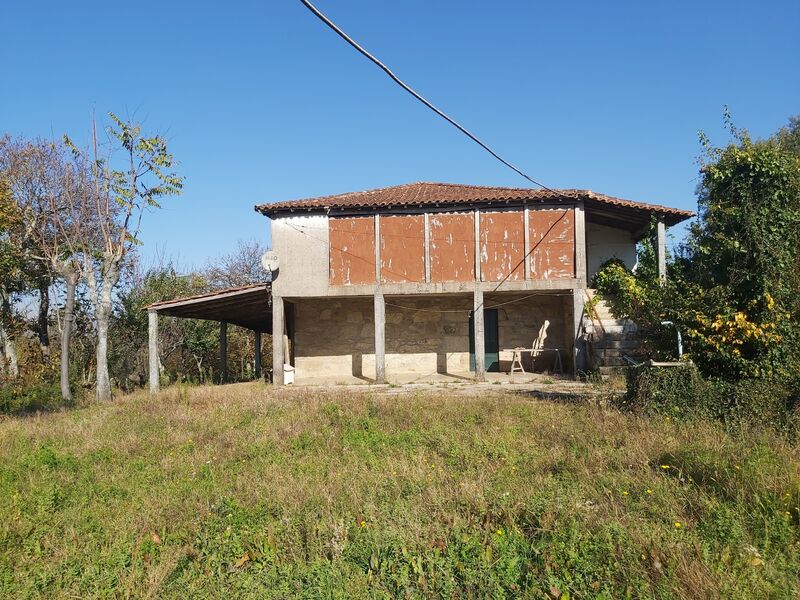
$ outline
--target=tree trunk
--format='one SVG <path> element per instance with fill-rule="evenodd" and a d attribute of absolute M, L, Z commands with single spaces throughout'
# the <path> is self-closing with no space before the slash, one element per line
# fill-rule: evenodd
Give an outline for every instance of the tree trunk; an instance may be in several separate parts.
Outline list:
<path fill-rule="evenodd" d="M 7 374 L 12 378 L 17 378 L 19 375 L 18 361 L 16 351 L 16 346 L 14 340 L 0 323 L 0 341 L 2 341 L 2 349 L 5 361 L 5 369 Z"/>
<path fill-rule="evenodd" d="M 49 314 L 49 278 L 43 277 L 39 283 L 39 295 L 40 299 L 38 317 L 37 322 L 38 334 L 43 364 L 48 364 L 50 356 L 50 344 L 48 328 L 49 324 L 48 320 Z"/>
<path fill-rule="evenodd" d="M 0 340 L 3 346 L 3 353 L 5 357 L 5 369 L 7 374 L 12 378 L 17 378 L 19 374 L 18 362 L 14 337 L 10 329 L 11 321 L 11 306 L 9 297 L 4 286 L 0 286 Z"/>
<path fill-rule="evenodd" d="M 108 336 L 109 324 L 112 306 L 110 287 L 104 284 L 101 292 L 101 296 L 98 300 L 95 311 L 97 331 L 96 362 L 96 392 L 97 400 L 102 401 L 110 401 L 112 397 L 109 371 L 108 364 Z"/>
<path fill-rule="evenodd" d="M 65 280 L 67 287 L 61 341 L 60 372 L 60 381 L 62 398 L 66 401 L 70 401 L 72 398 L 70 386 L 69 375 L 70 342 L 74 317 L 75 293 L 77 281 L 77 275 L 73 273 L 65 274 Z"/>

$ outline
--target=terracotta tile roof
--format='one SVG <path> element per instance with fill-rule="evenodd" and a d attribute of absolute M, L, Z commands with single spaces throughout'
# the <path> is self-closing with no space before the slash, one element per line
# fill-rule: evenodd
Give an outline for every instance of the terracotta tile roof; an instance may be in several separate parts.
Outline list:
<path fill-rule="evenodd" d="M 257 205 L 255 209 L 262 214 L 269 216 L 283 213 L 300 212 L 329 212 L 337 210 L 362 210 L 388 208 L 408 208 L 430 206 L 446 206 L 462 204 L 505 203 L 520 201 L 553 201 L 582 200 L 589 204 L 607 205 L 664 215 L 670 225 L 695 215 L 691 211 L 627 200 L 596 193 L 589 190 L 564 189 L 552 191 L 541 189 L 479 186 L 473 185 L 419 182 L 358 192 Z"/>

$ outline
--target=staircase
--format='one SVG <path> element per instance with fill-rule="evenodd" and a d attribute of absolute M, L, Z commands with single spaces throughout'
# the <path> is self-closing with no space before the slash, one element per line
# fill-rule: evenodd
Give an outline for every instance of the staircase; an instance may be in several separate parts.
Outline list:
<path fill-rule="evenodd" d="M 591 316 L 584 316 L 584 330 L 587 335 L 587 343 L 591 352 L 590 363 L 599 368 L 602 374 L 617 368 L 629 365 L 624 359 L 623 354 L 634 358 L 640 346 L 636 324 L 628 319 L 619 319 L 614 316 L 606 301 L 599 301 L 594 307 Z M 595 290 L 587 289 L 586 294 L 589 299 L 593 299 L 595 295 Z"/>

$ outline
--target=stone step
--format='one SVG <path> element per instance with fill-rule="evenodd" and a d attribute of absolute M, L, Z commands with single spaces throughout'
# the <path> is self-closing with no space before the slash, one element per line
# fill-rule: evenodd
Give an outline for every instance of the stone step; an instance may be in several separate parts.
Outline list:
<path fill-rule="evenodd" d="M 634 325 L 609 325 L 603 328 L 599 327 L 593 327 L 589 332 L 594 334 L 597 339 L 608 336 L 615 337 L 633 336 L 638 335 L 638 328 Z"/>
<path fill-rule="evenodd" d="M 605 339 L 600 341 L 595 341 L 592 345 L 593 349 L 598 350 L 610 349 L 631 350 L 637 349 L 642 345 L 638 339 Z"/>

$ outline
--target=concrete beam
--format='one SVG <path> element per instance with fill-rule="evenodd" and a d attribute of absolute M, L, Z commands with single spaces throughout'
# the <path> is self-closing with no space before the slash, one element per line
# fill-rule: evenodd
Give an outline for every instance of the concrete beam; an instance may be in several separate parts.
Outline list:
<path fill-rule="evenodd" d="M 498 281 L 486 281 L 477 283 L 471 281 L 467 282 L 396 283 L 383 284 L 380 288 L 385 295 L 421 295 L 461 293 L 471 294 L 477 286 L 485 292 L 494 291 L 497 287 Z M 500 291 L 528 291 L 549 290 L 568 291 L 585 286 L 584 282 L 574 278 L 557 278 L 559 279 L 506 280 L 502 285 Z M 302 298 L 317 297 L 372 296 L 379 287 L 375 285 L 330 286 L 324 293 L 310 293 L 297 296 Z"/>
<path fill-rule="evenodd" d="M 375 382 L 379 384 L 384 384 L 386 379 L 385 364 L 385 304 L 384 297 L 381 291 L 377 291 L 374 295 L 374 329 L 375 351 Z"/>
<path fill-rule="evenodd" d="M 262 375 L 262 361 L 261 350 L 262 340 L 260 331 L 254 331 L 254 364 L 255 378 L 260 379 Z"/>
<path fill-rule="evenodd" d="M 220 383 L 227 383 L 228 379 L 227 360 L 227 322 L 221 321 L 219 329 L 219 353 Z"/>
<path fill-rule="evenodd" d="M 657 224 L 656 237 L 656 247 L 658 263 L 658 273 L 659 277 L 662 281 L 666 279 L 666 228 L 663 220 L 659 220 Z"/>
<path fill-rule="evenodd" d="M 480 382 L 485 381 L 485 347 L 484 324 L 484 310 L 483 291 L 480 287 L 476 287 L 474 294 L 474 299 L 473 322 L 474 330 L 473 334 L 474 338 L 475 372 L 475 379 Z"/>
<path fill-rule="evenodd" d="M 575 232 L 575 276 L 581 284 L 578 286 L 585 288 L 587 285 L 588 276 L 587 261 L 587 254 L 586 233 L 584 204 L 581 202 L 576 204 L 574 209 L 575 221 L 574 234 Z"/>
<path fill-rule="evenodd" d="M 284 299 L 279 296 L 272 296 L 272 315 L 273 333 L 272 337 L 273 355 L 273 385 L 283 385 L 284 369 L 283 369 L 285 357 L 284 342 L 285 317 L 284 312 Z"/>
<path fill-rule="evenodd" d="M 158 313 L 154 310 L 148 310 L 148 352 L 149 374 L 149 390 L 151 394 L 157 394 L 160 390 L 160 378 L 158 348 Z"/>

